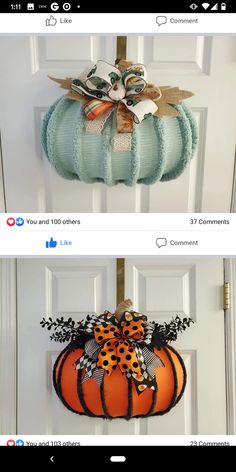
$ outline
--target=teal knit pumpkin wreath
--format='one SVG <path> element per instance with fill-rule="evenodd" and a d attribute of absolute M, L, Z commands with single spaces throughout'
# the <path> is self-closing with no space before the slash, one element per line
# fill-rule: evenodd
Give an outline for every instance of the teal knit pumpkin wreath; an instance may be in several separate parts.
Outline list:
<path fill-rule="evenodd" d="M 198 131 L 196 121 L 190 108 L 184 103 L 170 105 L 178 112 L 178 116 L 167 116 L 159 117 L 151 114 L 140 122 L 134 123 L 130 141 L 130 149 L 117 152 L 112 144 L 113 137 L 117 136 L 116 107 L 112 109 L 99 135 L 88 132 L 85 125 L 88 119 L 84 110 L 84 104 L 79 100 L 71 99 L 64 95 L 57 100 L 48 110 L 43 121 L 41 133 L 41 140 L 44 151 L 49 161 L 54 167 L 59 175 L 66 179 L 73 180 L 79 180 L 87 183 L 102 182 L 110 186 L 120 183 L 130 186 L 140 183 L 149 185 L 159 181 L 167 181 L 177 178 L 185 169 L 190 162 L 195 152 L 198 140 Z"/>

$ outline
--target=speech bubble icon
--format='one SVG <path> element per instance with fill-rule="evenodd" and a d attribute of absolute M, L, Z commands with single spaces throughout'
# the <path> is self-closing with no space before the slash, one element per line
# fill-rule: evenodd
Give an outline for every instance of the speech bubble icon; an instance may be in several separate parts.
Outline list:
<path fill-rule="evenodd" d="M 158 247 L 159 248 L 163 247 L 167 245 L 167 239 L 165 238 L 157 238 L 156 240 L 156 244 Z"/>
<path fill-rule="evenodd" d="M 160 26 L 167 23 L 167 17 L 165 16 L 158 16 L 156 17 L 156 21 L 158 25 L 159 26 Z"/>

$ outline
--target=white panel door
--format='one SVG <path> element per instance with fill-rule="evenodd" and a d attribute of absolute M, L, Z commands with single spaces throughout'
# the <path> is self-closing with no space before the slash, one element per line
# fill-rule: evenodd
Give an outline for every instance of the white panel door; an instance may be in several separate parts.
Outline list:
<path fill-rule="evenodd" d="M 49 332 L 44 332 L 39 323 L 43 316 L 71 316 L 75 319 L 81 319 L 89 313 L 102 313 L 105 308 L 112 310 L 115 305 L 115 261 L 103 259 L 84 259 L 76 260 L 60 258 L 62 259 L 19 260 L 17 264 L 18 298 L 18 432 L 24 434 L 103 434 L 106 423 L 100 419 L 96 420 L 73 414 L 63 406 L 54 391 L 52 383 L 52 371 L 55 360 L 63 346 L 49 340 Z"/>
<path fill-rule="evenodd" d="M 115 260 L 91 259 L 33 259 L 17 260 L 18 319 L 18 434 L 196 434 L 225 434 L 226 430 L 225 374 L 224 345 L 224 317 L 222 307 L 221 293 L 223 281 L 223 259 L 188 259 L 183 257 L 176 259 L 140 258 L 126 259 L 126 296 L 131 297 L 134 303 L 134 308 L 148 314 L 151 320 L 169 321 L 172 316 L 178 313 L 182 316 L 191 316 L 196 323 L 180 336 L 175 346 L 183 356 L 188 372 L 188 380 L 185 394 L 180 402 L 171 412 L 164 416 L 146 419 L 136 419 L 128 421 L 120 419 L 108 420 L 89 418 L 77 415 L 67 410 L 59 400 L 52 386 L 52 371 L 55 360 L 59 352 L 65 346 L 49 341 L 49 332 L 41 329 L 39 323 L 43 315 L 64 315 L 78 320 L 88 313 L 99 313 L 106 309 L 115 310 Z"/>
<path fill-rule="evenodd" d="M 236 65 L 235 54 L 236 38 L 228 36 L 203 37 L 199 36 L 171 36 L 161 35 L 140 37 L 136 35 L 128 37 L 127 48 L 127 58 L 145 63 L 148 69 L 148 81 L 163 85 L 176 85 L 195 92 L 195 96 L 188 101 L 198 121 L 200 136 L 197 152 L 191 164 L 181 177 L 174 181 L 155 184 L 151 186 L 137 185 L 131 189 L 121 184 L 111 188 L 99 183 L 91 185 L 76 181 L 67 181 L 58 176 L 45 157 L 40 146 L 39 131 L 43 116 L 46 110 L 62 93 L 58 86 L 48 80 L 47 74 L 61 77 L 74 75 L 80 72 L 87 66 L 102 58 L 114 64 L 116 54 L 116 38 L 112 36 L 51 36 L 41 37 L 15 36 L 0 37 L 0 62 L 1 66 L 0 83 L 0 116 L 7 211 L 58 212 L 176 212 L 198 211 L 229 212 L 230 208 L 234 164 L 236 117 L 236 100 L 235 87 Z"/>
<path fill-rule="evenodd" d="M 224 329 L 224 313 L 222 308 L 223 258 L 201 258 L 195 259 L 181 257 L 177 258 L 162 258 L 158 259 L 144 258 L 127 259 L 125 268 L 126 272 L 126 295 L 133 300 L 135 309 L 147 314 L 157 322 L 167 322 L 175 315 L 191 317 L 196 323 L 179 335 L 178 341 L 172 346 L 179 351 L 183 358 L 187 369 L 187 386 L 182 399 L 176 407 L 166 416 L 155 418 L 149 418 L 141 422 L 146 434 L 226 434 L 225 364 Z"/>

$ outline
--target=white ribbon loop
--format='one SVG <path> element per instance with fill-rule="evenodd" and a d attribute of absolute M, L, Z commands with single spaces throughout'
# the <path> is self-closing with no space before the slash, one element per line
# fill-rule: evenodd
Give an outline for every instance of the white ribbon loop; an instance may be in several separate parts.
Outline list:
<path fill-rule="evenodd" d="M 107 93 L 114 83 L 121 79 L 121 72 L 114 66 L 101 60 L 99 60 L 96 65 L 92 68 L 90 72 L 88 73 L 86 83 L 87 87 L 93 90 L 102 90 Z"/>
<path fill-rule="evenodd" d="M 134 119 L 135 123 L 139 124 L 140 123 L 145 119 L 151 116 L 156 112 L 158 108 L 156 104 L 150 99 L 146 98 L 141 99 L 137 99 L 134 97 L 128 96 L 130 97 L 125 97 L 122 101 L 128 110 L 134 115 Z"/>

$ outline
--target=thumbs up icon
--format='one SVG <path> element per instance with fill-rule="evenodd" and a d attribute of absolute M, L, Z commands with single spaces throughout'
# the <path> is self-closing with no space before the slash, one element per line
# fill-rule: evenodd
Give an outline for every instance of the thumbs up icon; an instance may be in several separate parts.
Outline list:
<path fill-rule="evenodd" d="M 55 26 L 57 22 L 57 20 L 52 14 L 49 19 L 46 19 L 46 26 Z"/>
<path fill-rule="evenodd" d="M 57 245 L 57 241 L 53 240 L 52 236 L 48 242 L 47 240 L 45 244 L 46 248 L 55 248 Z"/>

